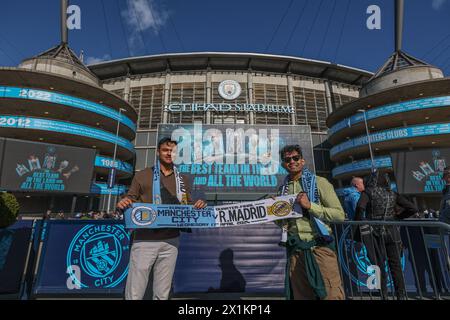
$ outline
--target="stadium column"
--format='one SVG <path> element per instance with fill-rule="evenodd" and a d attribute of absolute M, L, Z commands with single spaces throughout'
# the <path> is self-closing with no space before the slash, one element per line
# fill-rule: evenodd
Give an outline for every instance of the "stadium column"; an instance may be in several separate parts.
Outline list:
<path fill-rule="evenodd" d="M 171 76 L 170 71 L 167 71 L 166 74 L 164 89 L 164 96 L 163 115 L 163 123 L 168 123 L 168 112 L 165 107 L 169 105 L 170 90 Z"/>
<path fill-rule="evenodd" d="M 334 107 L 332 98 L 331 93 L 332 91 L 331 84 L 328 80 L 324 80 L 324 84 L 325 90 L 326 100 L 327 104 L 328 114 L 330 114 L 334 111 L 335 107 Z"/>
<path fill-rule="evenodd" d="M 77 196 L 75 195 L 73 195 L 71 207 L 71 209 L 70 213 L 73 214 L 75 211 L 77 199 Z"/>
<path fill-rule="evenodd" d="M 247 82 L 248 94 L 248 98 L 249 104 L 253 104 L 254 103 L 253 94 L 253 77 L 251 69 L 249 69 L 247 75 Z M 250 118 L 250 124 L 255 124 L 254 117 L 254 112 L 252 111 L 251 110 L 249 114 Z"/>
<path fill-rule="evenodd" d="M 210 68 L 208 66 L 206 74 L 206 102 L 207 104 L 212 103 L 212 77 Z M 206 116 L 206 122 L 207 124 L 211 124 L 211 112 L 209 111 L 207 111 Z"/>
<path fill-rule="evenodd" d="M 287 75 L 287 81 L 288 93 L 289 103 L 291 107 L 295 110 L 295 104 L 293 90 L 293 81 L 292 76 L 289 71 L 289 73 Z M 296 114 L 295 112 L 291 114 L 291 119 L 292 125 L 295 125 L 296 123 Z"/>
<path fill-rule="evenodd" d="M 129 74 L 128 74 L 125 80 L 124 96 L 124 100 L 128 102 L 130 102 L 130 98 L 129 100 L 130 95 L 131 81 Z"/>

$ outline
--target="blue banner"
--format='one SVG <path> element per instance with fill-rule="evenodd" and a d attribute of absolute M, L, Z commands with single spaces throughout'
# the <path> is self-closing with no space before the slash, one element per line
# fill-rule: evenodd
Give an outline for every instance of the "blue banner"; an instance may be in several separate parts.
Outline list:
<path fill-rule="evenodd" d="M 107 184 L 105 183 L 93 183 L 91 187 L 91 188 L 90 192 L 96 194 L 104 194 L 121 195 L 127 192 L 127 187 L 123 185 L 114 185 L 112 189 L 109 189 Z"/>
<path fill-rule="evenodd" d="M 118 145 L 134 153 L 134 147 L 131 142 L 121 137 L 105 131 L 82 125 L 61 121 L 27 117 L 9 116 L 2 116 L 0 118 L 0 127 L 13 128 L 19 128 L 39 130 L 49 131 L 76 135 L 88 137 L 94 139 L 105 141 L 113 144 L 117 142 Z"/>
<path fill-rule="evenodd" d="M 441 124 L 421 125 L 408 127 L 404 128 L 398 128 L 389 130 L 381 131 L 374 133 L 370 134 L 370 140 L 372 144 L 387 141 L 409 138 L 427 136 L 446 134 L 450 134 L 450 123 L 443 123 Z M 344 142 L 333 147 L 330 151 L 330 156 L 334 156 L 339 153 L 344 151 L 368 144 L 368 140 L 367 135 L 364 135 Z"/>
<path fill-rule="evenodd" d="M 99 155 L 95 157 L 95 166 L 97 167 L 110 168 L 115 168 L 119 170 L 120 171 L 126 172 L 132 174 L 133 172 L 133 167 L 131 164 L 116 159 L 115 161 L 111 158 Z"/>
<path fill-rule="evenodd" d="M 294 218 L 302 217 L 302 210 L 300 206 L 296 201 L 297 194 L 248 202 L 216 206 L 198 210 L 189 205 L 170 205 L 158 204 L 134 203 L 131 208 L 127 209 L 124 214 L 126 227 L 131 229 L 144 228 L 205 228 L 226 227 L 253 224 L 259 224 L 281 219 Z"/>
<path fill-rule="evenodd" d="M 366 110 L 366 116 L 368 121 L 377 118 L 399 113 L 412 111 L 422 109 L 437 108 L 441 107 L 450 106 L 450 96 L 444 96 L 440 97 L 420 99 L 383 106 L 372 109 Z M 330 128 L 328 132 L 330 136 L 343 129 L 348 128 L 356 124 L 364 121 L 364 116 L 362 113 L 358 113 L 350 117 L 342 120 Z"/>
<path fill-rule="evenodd" d="M 186 227 L 193 228 L 206 228 L 215 226 L 214 208 L 208 208 L 201 210 L 195 210 L 192 206 L 184 205 L 167 205 L 161 204 L 157 205 L 140 203 L 135 203 L 132 208 L 126 210 L 124 217 L 125 217 L 125 224 L 129 229 L 146 228 L 165 228 L 169 227 L 176 228 L 182 228 Z"/>
<path fill-rule="evenodd" d="M 0 87 L 0 98 L 13 98 L 43 101 L 81 109 L 95 113 L 116 120 L 120 120 L 121 123 L 127 126 L 135 132 L 136 130 L 136 125 L 129 118 L 122 114 L 120 114 L 112 108 L 104 105 L 95 103 L 90 101 L 70 96 L 58 93 L 35 89 L 15 87 Z"/>
<path fill-rule="evenodd" d="M 128 271 L 129 250 L 130 240 L 129 233 L 125 231 L 123 224 L 119 222 L 105 220 L 91 221 L 76 220 L 70 221 L 60 221 L 54 220 L 47 223 L 42 234 L 43 246 L 38 269 L 38 273 L 33 293 L 38 296 L 55 294 L 60 297 L 66 294 L 76 295 L 97 294 L 122 296 Z"/>
<path fill-rule="evenodd" d="M 332 174 L 333 178 L 340 175 L 360 171 L 370 170 L 372 166 L 372 162 L 371 159 L 369 159 L 358 161 L 350 163 L 336 167 L 332 170 Z M 392 168 L 392 164 L 390 156 L 385 157 L 380 157 L 374 158 L 374 168 Z"/>

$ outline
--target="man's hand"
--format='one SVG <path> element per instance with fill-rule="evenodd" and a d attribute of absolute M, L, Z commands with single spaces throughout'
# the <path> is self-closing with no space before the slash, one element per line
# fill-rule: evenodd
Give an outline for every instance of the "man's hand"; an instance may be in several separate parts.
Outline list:
<path fill-rule="evenodd" d="M 118 201 L 117 207 L 122 210 L 124 210 L 131 206 L 133 202 L 130 198 L 126 197 L 124 198 L 119 202 Z"/>
<path fill-rule="evenodd" d="M 203 200 L 197 200 L 195 204 L 194 203 L 194 208 L 197 209 L 204 209 L 207 205 L 207 203 Z"/>
<path fill-rule="evenodd" d="M 300 192 L 297 196 L 296 200 L 301 206 L 303 208 L 307 210 L 308 210 L 311 208 L 311 204 L 306 193 L 304 192 Z"/>

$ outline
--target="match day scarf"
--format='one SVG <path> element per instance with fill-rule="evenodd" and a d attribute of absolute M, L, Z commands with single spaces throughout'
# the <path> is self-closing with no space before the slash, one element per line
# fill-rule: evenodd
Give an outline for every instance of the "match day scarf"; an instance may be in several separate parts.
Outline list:
<path fill-rule="evenodd" d="M 287 258 L 285 280 L 285 290 L 286 298 L 289 300 L 293 299 L 293 295 L 290 284 L 290 258 L 297 250 L 301 250 L 304 252 L 305 264 L 305 273 L 310 284 L 316 296 L 320 299 L 326 298 L 326 291 L 323 278 L 317 262 L 311 250 L 314 246 L 321 245 L 329 246 L 333 243 L 333 239 L 330 235 L 323 222 L 319 219 L 310 214 L 310 221 L 313 228 L 319 234 L 319 238 L 308 242 L 302 241 L 297 234 L 286 236 L 287 240 Z M 315 174 L 311 173 L 308 169 L 304 168 L 302 171 L 301 182 L 302 190 L 307 193 L 310 202 L 318 204 L 320 203 L 320 195 L 317 186 Z M 285 177 L 281 191 L 283 195 L 288 194 L 289 175 Z M 287 233 L 287 230 L 282 231 Z"/>
<path fill-rule="evenodd" d="M 316 179 L 316 175 L 314 174 L 306 168 L 303 168 L 302 172 L 301 181 L 302 190 L 307 193 L 310 202 L 318 204 L 320 203 L 320 197 L 317 185 Z M 326 242 L 332 241 L 332 238 L 329 233 L 325 225 L 321 220 L 317 218 L 310 214 L 311 223 L 321 238 L 325 238 Z M 286 176 L 282 185 L 281 190 L 281 195 L 287 195 L 288 193 L 289 176 Z"/>
<path fill-rule="evenodd" d="M 160 177 L 160 163 L 158 158 L 153 168 L 153 204 L 162 204 L 161 194 Z M 174 173 L 176 182 L 176 191 L 177 197 L 181 204 L 187 204 L 187 197 L 186 186 L 181 175 L 175 166 L 173 166 Z"/>

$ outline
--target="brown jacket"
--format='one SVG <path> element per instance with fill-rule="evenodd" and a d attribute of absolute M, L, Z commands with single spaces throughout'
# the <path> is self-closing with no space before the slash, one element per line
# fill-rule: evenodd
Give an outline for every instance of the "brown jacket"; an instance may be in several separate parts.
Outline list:
<path fill-rule="evenodd" d="M 153 168 L 147 168 L 141 171 L 136 172 L 127 195 L 133 202 L 152 203 L 153 201 Z M 179 235 L 179 230 L 174 228 L 161 228 L 159 229 L 137 229 L 134 233 L 134 240 L 140 241 L 145 240 L 163 240 L 178 237 Z M 164 188 L 169 192 L 171 196 L 176 198 L 176 187 L 175 174 L 173 173 L 167 176 L 161 173 L 160 177 L 162 202 L 164 204 L 174 204 L 172 203 L 167 203 L 167 198 L 164 197 Z M 191 190 L 192 190 L 190 180 L 186 175 L 181 175 L 186 187 L 186 191 L 188 199 L 188 203 L 192 205 Z"/>

